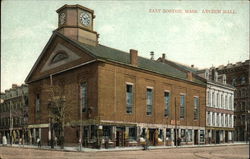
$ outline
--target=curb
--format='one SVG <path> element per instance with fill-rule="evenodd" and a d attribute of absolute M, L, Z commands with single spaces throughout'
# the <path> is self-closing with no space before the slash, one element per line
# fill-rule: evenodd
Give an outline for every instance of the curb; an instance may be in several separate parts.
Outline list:
<path fill-rule="evenodd" d="M 125 151 L 135 151 L 144 150 L 143 147 L 137 147 L 125 148 L 121 148 L 113 149 L 115 148 L 109 149 L 87 149 L 87 150 L 83 148 L 83 150 L 81 151 L 76 150 L 58 149 L 53 149 L 44 147 L 40 148 L 34 147 L 28 147 L 27 145 L 23 146 L 9 146 L 11 145 L 4 146 L 0 145 L 0 147 L 17 148 L 32 149 L 36 150 L 51 151 L 71 152 L 77 152 L 81 153 L 86 152 L 84 153 L 99 152 L 108 152 Z M 173 146 L 162 146 L 160 147 L 154 146 L 155 147 L 149 146 L 147 150 L 151 150 L 166 149 L 173 149 L 190 148 L 196 148 L 213 147 L 231 146 L 245 145 L 249 145 L 246 143 L 237 143 L 235 144 L 227 144 L 219 145 L 221 144 L 205 145 L 201 145 L 183 146 L 177 146 L 179 147 Z"/>

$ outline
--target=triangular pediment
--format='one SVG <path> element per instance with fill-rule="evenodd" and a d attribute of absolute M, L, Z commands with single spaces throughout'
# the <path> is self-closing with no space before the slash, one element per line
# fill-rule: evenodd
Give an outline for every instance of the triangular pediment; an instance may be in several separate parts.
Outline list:
<path fill-rule="evenodd" d="M 51 53 L 51 54 L 42 68 L 41 71 L 42 72 L 53 69 L 60 66 L 71 62 L 81 58 L 82 57 L 78 55 L 71 50 L 69 49 L 65 46 L 59 43 L 58 43 L 54 49 Z M 54 59 L 61 55 L 66 55 L 60 59 L 59 58 L 56 62 Z"/>
<path fill-rule="evenodd" d="M 35 80 L 41 79 L 50 75 L 76 66 L 95 59 L 95 56 L 85 50 L 81 48 L 72 40 L 59 33 L 55 32 L 53 34 L 35 63 L 25 81 L 27 83 L 28 83 Z"/>

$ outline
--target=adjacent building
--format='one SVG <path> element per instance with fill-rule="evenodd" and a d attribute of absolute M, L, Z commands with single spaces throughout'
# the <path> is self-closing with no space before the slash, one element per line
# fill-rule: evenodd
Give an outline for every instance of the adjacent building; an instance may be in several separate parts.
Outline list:
<path fill-rule="evenodd" d="M 28 135 L 26 131 L 28 124 L 28 86 L 24 84 L 20 86 L 13 84 L 11 88 L 7 90 L 6 89 L 4 93 L 1 93 L 0 115 L 0 137 L 2 140 L 2 137 L 6 135 L 8 143 L 17 143 L 19 142 L 19 138 L 27 138 Z"/>
<path fill-rule="evenodd" d="M 192 65 L 192 67 L 166 59 L 166 55 L 164 54 L 156 61 L 159 61 L 170 65 L 180 70 L 187 72 L 187 73 L 192 72 L 195 77 L 200 76 L 201 78 L 206 80 L 206 136 L 205 134 L 206 143 L 210 144 L 211 143 L 217 143 L 215 144 L 233 142 L 234 140 L 234 104 L 233 106 L 234 100 L 234 94 L 235 88 L 231 85 L 227 83 L 227 76 L 224 74 L 218 74 L 217 69 L 213 67 L 209 69 L 200 70 L 196 68 Z"/>
<path fill-rule="evenodd" d="M 234 139 L 233 140 L 234 126 L 234 93 L 235 89 L 233 86 L 226 83 L 226 75 L 224 74 L 218 75 L 218 74 L 217 70 L 213 67 L 211 68 L 197 71 L 197 74 L 201 76 L 207 80 L 206 111 L 206 142 L 210 144 L 211 143 L 217 143 L 215 144 L 232 142 Z"/>
<path fill-rule="evenodd" d="M 132 49 L 128 52 L 122 51 L 99 44 L 98 39 L 98 33 L 94 31 L 93 27 L 94 11 L 85 7 L 78 5 L 65 5 L 57 10 L 59 22 L 58 27 L 54 32 L 26 79 L 29 89 L 29 131 L 34 141 L 38 136 L 44 144 L 51 143 L 55 138 L 59 139 L 62 134 L 57 128 L 58 126 L 55 121 L 51 118 L 50 109 L 52 102 L 54 99 L 63 99 L 61 105 L 66 105 L 69 109 L 67 119 L 65 117 L 64 138 L 65 144 L 72 145 L 78 145 L 79 141 L 83 146 L 90 147 L 96 147 L 97 145 L 106 143 L 110 146 L 126 146 L 139 145 L 148 141 L 150 145 L 173 145 L 178 138 L 182 139 L 182 144 L 205 144 L 205 115 L 206 113 L 205 108 L 206 84 L 204 80 L 191 72 L 187 72 L 177 69 L 171 65 L 138 56 L 138 51 Z M 52 91 L 55 96 L 51 97 L 51 91 L 54 87 L 58 88 L 59 95 Z"/>
<path fill-rule="evenodd" d="M 229 64 L 225 66 L 222 65 L 217 68 L 218 73 L 221 74 L 226 74 L 227 78 L 227 83 L 231 84 L 232 85 L 236 88 L 234 99 L 234 105 L 235 111 L 234 115 L 235 125 L 235 140 L 238 141 L 246 141 L 247 139 L 247 132 L 250 132 L 250 130 L 249 126 L 247 126 L 250 121 L 250 116 L 247 111 L 250 111 L 250 78 L 249 74 L 250 66 L 250 60 L 247 60 L 243 62 L 238 62 L 234 64 Z"/>

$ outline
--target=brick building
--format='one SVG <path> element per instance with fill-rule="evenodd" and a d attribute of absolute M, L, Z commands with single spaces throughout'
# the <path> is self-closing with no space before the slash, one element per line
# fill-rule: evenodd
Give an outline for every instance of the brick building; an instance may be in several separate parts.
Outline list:
<path fill-rule="evenodd" d="M 37 137 L 41 138 L 43 144 L 47 144 L 49 140 L 53 140 L 58 134 L 55 129 L 49 116 L 49 106 L 50 100 L 49 93 L 49 88 L 57 86 L 63 90 L 64 103 L 71 108 L 70 117 L 66 122 L 64 139 L 66 144 L 75 145 L 81 142 L 83 146 L 95 147 L 98 142 L 104 143 L 103 140 L 111 146 L 126 146 L 137 145 L 148 141 L 152 145 L 172 145 L 177 138 L 181 138 L 183 144 L 200 144 L 205 143 L 205 107 L 206 85 L 205 81 L 189 72 L 182 71 L 168 64 L 166 64 L 138 56 L 138 52 L 132 49 L 128 52 L 122 51 L 98 44 L 98 35 L 93 29 L 94 11 L 79 5 L 65 5 L 57 10 L 59 22 L 58 27 L 54 32 L 26 79 L 26 82 L 29 86 L 29 104 L 30 108 L 29 125 L 30 131 L 34 139 Z"/>
<path fill-rule="evenodd" d="M 192 65 L 192 67 L 166 59 L 165 54 L 163 54 L 157 61 L 165 63 L 170 65 L 180 70 L 187 72 L 192 72 L 196 77 L 199 76 L 206 80 L 207 87 L 206 90 L 206 131 L 205 135 L 206 143 L 225 143 L 232 142 L 234 139 L 234 94 L 235 89 L 232 85 L 228 84 L 226 80 L 227 78 L 225 74 L 218 74 L 217 70 L 213 67 L 209 69 L 200 70 Z"/>
<path fill-rule="evenodd" d="M 217 68 L 219 74 L 226 74 L 227 76 L 227 83 L 232 84 L 236 89 L 234 99 L 235 114 L 234 118 L 235 122 L 235 140 L 238 141 L 246 141 L 247 139 L 247 132 L 250 132 L 248 125 L 247 127 L 248 121 L 250 124 L 250 115 L 246 112 L 250 111 L 250 78 L 249 74 L 250 66 L 250 61 L 248 60 L 247 60 L 243 62 L 238 62 L 235 64 L 229 64 L 225 66 L 222 65 Z"/>
<path fill-rule="evenodd" d="M 4 134 L 7 138 L 8 143 L 17 143 L 19 140 L 19 138 L 24 138 L 25 136 L 27 140 L 28 133 L 25 130 L 27 129 L 28 123 L 28 86 L 24 84 L 20 86 L 13 84 L 11 89 L 5 90 L 5 92 L 1 94 L 0 115 L 0 140 Z"/>

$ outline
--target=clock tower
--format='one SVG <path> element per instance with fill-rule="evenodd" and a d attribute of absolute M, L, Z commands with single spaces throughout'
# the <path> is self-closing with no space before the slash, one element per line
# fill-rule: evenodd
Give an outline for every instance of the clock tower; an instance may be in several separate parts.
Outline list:
<path fill-rule="evenodd" d="M 96 46 L 98 43 L 98 34 L 93 29 L 93 19 L 95 18 L 94 11 L 90 9 L 83 6 L 76 4 L 78 5 L 65 5 L 60 8 L 57 10 L 58 16 L 58 27 L 57 31 L 74 40 L 76 40 L 83 43 Z"/>

